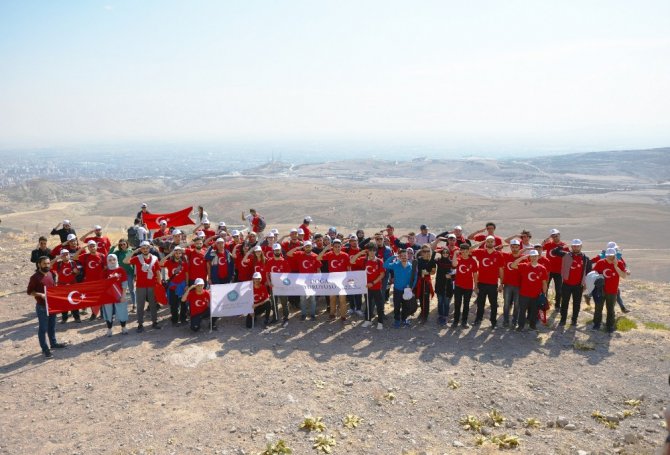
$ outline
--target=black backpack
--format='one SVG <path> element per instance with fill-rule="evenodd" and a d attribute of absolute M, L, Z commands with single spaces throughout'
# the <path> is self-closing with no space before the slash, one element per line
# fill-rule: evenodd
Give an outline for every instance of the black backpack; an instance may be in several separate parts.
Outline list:
<path fill-rule="evenodd" d="M 263 216 L 259 216 L 259 218 L 258 227 L 259 231 L 263 231 L 266 227 L 267 226 Z"/>
<path fill-rule="evenodd" d="M 139 239 L 138 230 L 137 226 L 131 226 L 127 231 L 127 239 L 129 244 L 131 248 L 135 249 L 135 248 L 139 247 Z"/>

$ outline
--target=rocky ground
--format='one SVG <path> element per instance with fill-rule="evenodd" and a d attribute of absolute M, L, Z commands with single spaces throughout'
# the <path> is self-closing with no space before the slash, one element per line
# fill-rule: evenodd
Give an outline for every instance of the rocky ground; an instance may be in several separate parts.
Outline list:
<path fill-rule="evenodd" d="M 515 333 L 502 328 L 491 330 L 486 320 L 480 328 L 461 330 L 437 328 L 434 308 L 430 323 L 404 330 L 363 328 L 355 317 L 349 324 L 331 323 L 323 313 L 316 322 L 301 322 L 293 314 L 288 327 L 245 329 L 237 317 L 221 321 L 219 332 L 192 334 L 186 327 L 171 327 L 162 309 L 163 330 L 120 336 L 118 326 L 112 338 L 105 337 L 104 322 L 57 324 L 58 340 L 70 343 L 67 349 L 56 351 L 53 360 L 45 360 L 38 349 L 33 301 L 23 293 L 32 269 L 26 258 L 27 240 L 6 235 L 0 239 L 0 387 L 0 454 L 256 454 L 282 439 L 297 454 L 316 454 L 314 438 L 322 434 L 334 438 L 333 454 L 393 454 L 494 453 L 500 449 L 491 440 L 504 434 L 518 437 L 518 447 L 503 450 L 519 453 L 594 454 L 600 453 L 653 454 L 667 435 L 660 417 L 669 398 L 668 375 L 670 368 L 670 313 L 667 301 L 670 285 L 638 281 L 626 282 L 623 294 L 637 328 L 612 335 L 588 330 L 591 309 L 587 306 L 576 329 L 558 330 L 555 317 L 537 333 Z M 323 418 L 324 433 L 302 431 L 299 427 L 307 415 Z M 483 425 L 477 432 L 464 429 L 461 418 L 473 416 Z M 351 414 L 363 419 L 356 428 L 347 428 L 342 421 Z M 493 412 L 499 426 L 486 417 Z M 591 417 L 598 410 L 602 418 Z"/>

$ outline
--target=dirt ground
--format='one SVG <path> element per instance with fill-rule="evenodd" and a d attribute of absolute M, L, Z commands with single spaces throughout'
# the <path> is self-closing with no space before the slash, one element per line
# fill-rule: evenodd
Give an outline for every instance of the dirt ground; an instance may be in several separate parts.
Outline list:
<path fill-rule="evenodd" d="M 557 330 L 555 314 L 538 333 L 516 333 L 503 328 L 491 330 L 486 319 L 478 329 L 438 329 L 435 302 L 427 325 L 398 330 L 391 329 L 388 320 L 383 331 L 363 328 L 355 317 L 348 323 L 330 322 L 322 312 L 316 322 L 301 322 L 293 313 L 288 327 L 244 329 L 241 318 L 220 320 L 218 332 L 191 333 L 187 327 L 170 327 L 165 307 L 160 312 L 163 330 L 122 336 L 117 325 L 112 338 L 107 338 L 103 321 L 57 324 L 57 339 L 70 345 L 46 361 L 39 351 L 34 304 L 24 291 L 33 266 L 27 261 L 28 244 L 6 235 L 1 237 L 0 302 L 0 454 L 255 454 L 282 439 L 297 454 L 316 454 L 312 439 L 319 435 L 298 429 L 306 415 L 324 418 L 325 434 L 335 438 L 334 454 L 447 454 L 493 453 L 499 450 L 489 439 L 499 434 L 518 435 L 519 446 L 508 451 L 539 454 L 654 453 L 666 437 L 660 416 L 669 399 L 670 331 L 644 326 L 644 322 L 670 325 L 669 285 L 633 280 L 625 282 L 623 296 L 638 327 L 612 336 L 588 330 L 591 308 L 585 306 L 576 329 Z M 483 421 L 484 445 L 477 446 L 477 433 L 465 430 L 459 421 L 469 414 Z M 497 428 L 484 423 L 486 415 L 495 409 L 506 418 Z M 614 420 L 624 417 L 613 430 L 591 416 L 595 410 Z M 364 420 L 354 429 L 344 427 L 342 420 L 348 415 L 356 415 Z M 523 427 L 529 417 L 539 420 L 539 428 Z"/>

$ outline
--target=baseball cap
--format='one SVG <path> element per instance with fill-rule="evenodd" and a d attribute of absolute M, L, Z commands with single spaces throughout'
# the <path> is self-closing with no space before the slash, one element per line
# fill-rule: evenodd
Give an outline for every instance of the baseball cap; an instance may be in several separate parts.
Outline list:
<path fill-rule="evenodd" d="M 571 243 L 572 246 L 580 246 L 582 245 L 582 241 L 579 239 L 573 239 Z"/>
<path fill-rule="evenodd" d="M 240 234 L 238 230 L 233 230 L 232 232 L 232 236 L 235 237 L 235 236 L 239 236 Z"/>
<path fill-rule="evenodd" d="M 149 246 L 151 246 L 150 242 L 145 240 L 140 243 L 140 247 Z"/>
<path fill-rule="evenodd" d="M 64 219 L 66 220 L 63 220 L 62 224 L 65 225 L 69 225 L 71 224 L 70 220 Z"/>
<path fill-rule="evenodd" d="M 141 208 L 146 208 L 148 207 L 146 203 L 142 203 L 141 206 Z"/>
<path fill-rule="evenodd" d="M 261 279 L 262 277 L 261 273 L 259 272 L 255 272 L 252 277 L 254 279 Z"/>
<path fill-rule="evenodd" d="M 274 243 L 273 246 L 273 250 L 281 250 L 282 248 L 280 244 L 278 243 Z"/>
<path fill-rule="evenodd" d="M 173 251 L 183 251 L 183 248 L 180 246 L 175 246 L 173 249 Z"/>
<path fill-rule="evenodd" d="M 617 249 L 618 247 L 618 245 L 613 241 L 609 241 L 607 245 L 608 250 L 610 248 Z"/>
<path fill-rule="evenodd" d="M 194 282 L 194 285 L 204 285 L 205 283 L 203 279 L 201 278 L 196 278 Z"/>
<path fill-rule="evenodd" d="M 218 226 L 221 227 L 226 227 L 226 223 L 223 221 L 222 221 L 218 223 Z"/>
<path fill-rule="evenodd" d="M 262 251 L 262 248 L 258 245 L 256 245 L 253 249 L 254 252 L 261 251 Z"/>
<path fill-rule="evenodd" d="M 161 220 L 159 224 L 162 226 L 165 225 L 167 225 L 167 221 L 163 220 Z"/>
<path fill-rule="evenodd" d="M 203 224 L 210 224 L 210 221 L 206 218 L 205 217 L 202 221 Z"/>
<path fill-rule="evenodd" d="M 495 240 L 495 237 L 491 235 L 487 236 L 485 240 Z"/>
<path fill-rule="evenodd" d="M 531 250 L 528 252 L 528 256 L 539 256 L 539 252 L 535 250 Z"/>
<path fill-rule="evenodd" d="M 353 234 L 353 233 L 348 236 L 349 241 L 350 240 L 356 240 L 357 238 L 356 234 Z"/>
<path fill-rule="evenodd" d="M 510 245 L 520 245 L 520 241 L 517 239 L 513 239 L 510 241 Z"/>
<path fill-rule="evenodd" d="M 288 232 L 293 233 L 298 233 L 298 229 L 297 228 L 293 228 Z"/>
<path fill-rule="evenodd" d="M 300 228 L 297 231 L 299 235 L 304 235 L 304 230 Z"/>
<path fill-rule="evenodd" d="M 280 234 L 279 233 L 279 230 L 275 228 L 272 228 L 270 232 L 276 235 Z"/>
<path fill-rule="evenodd" d="M 334 239 L 332 243 L 335 244 L 340 244 L 342 243 L 340 239 L 336 238 L 337 239 Z"/>
<path fill-rule="evenodd" d="M 455 234 L 451 233 L 447 235 L 447 238 L 455 239 L 457 238 Z"/>
<path fill-rule="evenodd" d="M 196 233 L 196 237 L 200 239 L 201 239 L 205 237 L 205 233 L 203 231 L 199 231 Z"/>
<path fill-rule="evenodd" d="M 176 229 L 171 233 L 174 235 L 178 235 L 182 234 L 182 231 L 178 229 Z"/>
<path fill-rule="evenodd" d="M 97 243 L 95 241 L 91 240 L 90 239 L 87 243 L 87 245 L 92 246 L 90 245 L 94 246 L 97 246 Z"/>
<path fill-rule="evenodd" d="M 68 255 L 70 254 L 69 250 L 65 249 L 63 249 L 60 254 L 63 255 Z"/>
<path fill-rule="evenodd" d="M 427 225 L 423 224 L 420 226 L 420 230 L 426 230 L 428 229 Z"/>
<path fill-rule="evenodd" d="M 216 239 L 215 243 L 225 243 L 225 240 L 222 238 L 220 237 Z"/>
<path fill-rule="evenodd" d="M 75 234 L 68 234 L 67 239 L 66 237 L 66 241 L 76 240 L 76 238 L 77 238 Z"/>
<path fill-rule="evenodd" d="M 560 234 L 560 231 L 557 229 L 555 228 L 550 230 L 550 235 L 553 235 Z"/>
<path fill-rule="evenodd" d="M 304 218 L 304 222 L 308 222 L 308 223 L 313 221 L 311 217 L 312 216 L 307 216 Z"/>
<path fill-rule="evenodd" d="M 310 241 L 305 241 L 303 245 L 303 247 L 312 246 L 312 242 Z"/>
<path fill-rule="evenodd" d="M 336 233 L 337 231 L 337 229 L 335 227 L 331 226 L 328 230 L 328 232 L 331 232 Z"/>
<path fill-rule="evenodd" d="M 103 228 L 99 225 L 95 225 L 94 228 L 96 230 L 100 230 Z"/>
<path fill-rule="evenodd" d="M 608 248 L 606 251 L 605 255 L 608 256 L 616 256 L 616 249 L 612 248 Z"/>
<path fill-rule="evenodd" d="M 462 227 L 459 225 L 457 225 L 453 227 L 453 230 L 462 230 Z"/>

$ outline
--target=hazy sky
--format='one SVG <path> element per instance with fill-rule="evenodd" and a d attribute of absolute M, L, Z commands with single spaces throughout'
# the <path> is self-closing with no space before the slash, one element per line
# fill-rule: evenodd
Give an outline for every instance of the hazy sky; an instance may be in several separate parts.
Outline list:
<path fill-rule="evenodd" d="M 483 1 L 342 1 L 169 0 L 155 1 L 0 1 L 0 149 L 16 146 L 55 146 L 93 143 L 195 141 L 362 141 L 416 145 L 431 144 L 447 150 L 490 151 L 534 150 L 540 152 L 670 146 L 670 0 L 574 1 L 509 0 Z"/>

